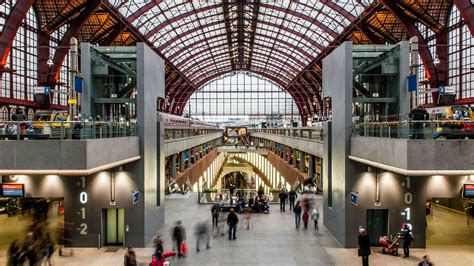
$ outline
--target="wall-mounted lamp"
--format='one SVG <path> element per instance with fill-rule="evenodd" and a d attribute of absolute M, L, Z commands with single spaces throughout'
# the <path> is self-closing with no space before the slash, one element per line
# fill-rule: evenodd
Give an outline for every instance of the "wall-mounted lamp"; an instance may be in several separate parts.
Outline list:
<path fill-rule="evenodd" d="M 380 197 L 380 184 L 379 180 L 378 173 L 377 169 L 375 168 L 375 182 L 376 187 L 375 196 L 375 201 L 374 205 L 377 206 L 381 206 Z"/>
<path fill-rule="evenodd" d="M 440 60 L 436 55 L 436 57 L 433 61 L 434 65 L 436 66 L 440 64 Z"/>

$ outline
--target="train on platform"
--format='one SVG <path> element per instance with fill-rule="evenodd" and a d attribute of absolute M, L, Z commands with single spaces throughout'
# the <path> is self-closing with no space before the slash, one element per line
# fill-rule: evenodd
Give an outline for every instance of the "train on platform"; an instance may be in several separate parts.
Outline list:
<path fill-rule="evenodd" d="M 170 114 L 169 113 L 157 112 L 159 122 L 160 121 L 166 127 L 189 127 L 210 128 L 218 128 L 215 124 L 198 120 Z"/>

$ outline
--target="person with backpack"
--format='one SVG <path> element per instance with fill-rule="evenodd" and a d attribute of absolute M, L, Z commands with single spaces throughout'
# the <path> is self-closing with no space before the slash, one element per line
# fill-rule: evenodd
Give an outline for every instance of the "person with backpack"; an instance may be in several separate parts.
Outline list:
<path fill-rule="evenodd" d="M 409 248 L 413 239 L 412 233 L 410 229 L 406 223 L 405 222 L 402 226 L 401 239 L 402 237 L 403 241 L 404 258 L 409 258 Z"/>
<path fill-rule="evenodd" d="M 218 218 L 221 211 L 221 209 L 218 203 L 215 203 L 211 209 L 212 219 L 212 225 L 213 227 L 217 227 L 218 225 Z"/>
<path fill-rule="evenodd" d="M 295 221 L 296 229 L 298 229 L 300 225 L 301 219 L 301 215 L 302 209 L 299 202 L 297 202 L 293 209 L 293 211 L 295 215 Z"/>
<path fill-rule="evenodd" d="M 316 207 L 314 208 L 313 209 L 311 214 L 311 218 L 314 222 L 314 225 L 316 231 L 318 228 L 319 211 L 317 207 Z"/>
<path fill-rule="evenodd" d="M 292 189 L 289 193 L 289 201 L 290 211 L 294 208 L 295 204 L 295 200 L 297 199 L 297 193 Z"/>
<path fill-rule="evenodd" d="M 127 250 L 127 251 L 124 256 L 124 266 L 132 266 L 137 265 L 136 256 L 135 252 L 132 247 L 128 247 Z"/>

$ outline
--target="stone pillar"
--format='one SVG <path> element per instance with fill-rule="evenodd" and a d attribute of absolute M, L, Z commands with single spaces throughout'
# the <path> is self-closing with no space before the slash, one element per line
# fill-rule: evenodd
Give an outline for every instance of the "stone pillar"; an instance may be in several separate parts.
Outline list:
<path fill-rule="evenodd" d="M 293 148 L 293 160 L 292 164 L 293 162 L 293 167 L 297 168 L 297 156 L 296 156 L 299 151 Z"/>
<path fill-rule="evenodd" d="M 170 160 L 171 160 L 170 164 L 171 176 L 172 176 L 174 180 L 175 179 L 177 174 L 177 162 L 176 164 L 177 158 L 177 154 L 172 154 Z"/>
<path fill-rule="evenodd" d="M 180 155 L 179 168 L 180 169 L 179 172 L 181 172 L 181 173 L 185 171 L 185 151 L 182 151 Z"/>
<path fill-rule="evenodd" d="M 308 176 L 309 178 L 313 178 L 314 177 L 315 169 L 315 160 L 314 155 L 310 154 L 308 154 Z"/>
<path fill-rule="evenodd" d="M 304 172 L 305 170 L 305 153 L 303 151 L 299 151 L 299 159 L 300 157 L 299 166 L 299 170 L 300 172 Z"/>

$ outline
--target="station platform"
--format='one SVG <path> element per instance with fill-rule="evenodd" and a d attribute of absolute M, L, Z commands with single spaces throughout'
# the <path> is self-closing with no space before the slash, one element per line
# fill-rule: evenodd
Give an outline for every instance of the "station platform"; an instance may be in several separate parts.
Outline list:
<path fill-rule="evenodd" d="M 181 197 L 172 197 L 166 198 L 166 224 L 160 233 L 163 237 L 165 250 L 170 250 L 172 246 L 170 232 L 175 220 L 182 220 L 186 230 L 189 247 L 188 257 L 182 258 L 170 258 L 171 265 L 295 265 L 357 265 L 361 263 L 356 249 L 343 249 L 326 228 L 322 224 L 316 232 L 311 225 L 306 231 L 302 229 L 295 230 L 293 213 L 288 210 L 284 213 L 280 213 L 278 206 L 273 205 L 270 214 L 257 214 L 252 217 L 252 225 L 249 231 L 239 225 L 237 231 L 237 240 L 229 241 L 226 236 L 211 237 L 211 249 L 207 250 L 202 247 L 200 253 L 195 252 L 195 237 L 193 233 L 193 227 L 197 220 L 210 219 L 210 205 L 197 205 L 197 194 L 192 193 Z M 412 249 L 412 258 L 406 259 L 381 254 L 378 247 L 373 247 L 369 265 L 416 265 L 424 254 L 429 254 L 435 265 L 474 265 L 474 247 L 467 245 L 434 245 L 426 249 Z M 106 252 L 110 247 L 98 248 L 74 248 L 75 257 L 60 257 L 55 253 L 52 260 L 54 265 L 122 265 L 125 249 L 119 246 L 116 252 Z M 150 248 L 135 248 L 139 265 L 148 265 L 154 249 Z M 4 265 L 6 261 L 6 247 L 1 247 L 0 264 Z M 322 206 L 322 197 L 317 203 Z"/>

